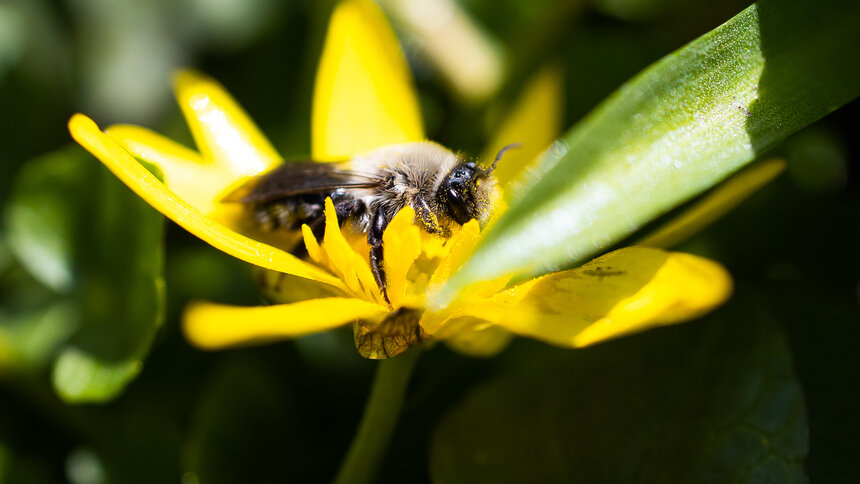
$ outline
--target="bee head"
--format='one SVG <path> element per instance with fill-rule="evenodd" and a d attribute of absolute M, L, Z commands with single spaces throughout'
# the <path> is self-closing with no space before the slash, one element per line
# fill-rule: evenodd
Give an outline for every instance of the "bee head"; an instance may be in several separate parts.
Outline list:
<path fill-rule="evenodd" d="M 480 213 L 478 203 L 477 188 L 479 180 L 488 176 L 489 172 L 481 169 L 473 162 L 461 162 L 449 171 L 442 182 L 437 193 L 437 201 L 454 221 L 461 225 L 474 218 L 480 218 Z"/>
<path fill-rule="evenodd" d="M 483 223 L 488 215 L 492 188 L 494 184 L 492 174 L 498 161 L 507 150 L 521 146 L 520 142 L 505 146 L 501 149 L 490 166 L 482 167 L 471 161 L 463 161 L 454 166 L 447 174 L 439 187 L 437 194 L 437 202 L 452 220 L 461 225 L 472 219 L 477 219 Z"/>

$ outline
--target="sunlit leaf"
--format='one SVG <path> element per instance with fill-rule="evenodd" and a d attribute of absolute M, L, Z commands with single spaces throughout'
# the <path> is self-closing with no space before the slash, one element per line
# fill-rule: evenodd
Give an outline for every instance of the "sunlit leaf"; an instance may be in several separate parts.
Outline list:
<path fill-rule="evenodd" d="M 786 167 L 785 161 L 780 159 L 770 159 L 742 171 L 693 204 L 680 214 L 667 222 L 642 239 L 638 240 L 635 244 L 651 247 L 669 248 L 676 246 L 714 222 L 740 204 L 759 189 L 781 173 Z"/>
<path fill-rule="evenodd" d="M 519 180 L 524 188 L 513 195 L 509 210 L 493 225 L 469 262 L 438 297 L 440 304 L 448 301 L 465 285 L 506 273 L 539 274 L 579 262 L 619 241 L 654 218 L 717 183 L 784 138 L 856 97 L 860 91 L 860 64 L 844 56 L 860 47 L 860 3 L 846 0 L 800 0 L 786 1 L 764 0 L 748 8 L 723 25 L 651 66 L 624 86 L 564 136 L 562 142 Z"/>

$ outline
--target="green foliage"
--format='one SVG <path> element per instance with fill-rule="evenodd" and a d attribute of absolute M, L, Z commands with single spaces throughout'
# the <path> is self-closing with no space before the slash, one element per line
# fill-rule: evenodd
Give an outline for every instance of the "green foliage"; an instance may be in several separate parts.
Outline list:
<path fill-rule="evenodd" d="M 698 323 L 642 334 L 580 351 L 565 351 L 520 339 L 494 359 L 463 358 L 440 345 L 423 352 L 405 396 L 402 415 L 375 482 L 582 481 L 751 482 L 858 482 L 860 384 L 853 373 L 860 365 L 860 327 L 857 323 L 860 228 L 855 101 L 781 144 L 780 140 L 857 96 L 858 4 L 850 1 L 765 0 L 626 83 L 637 71 L 740 12 L 749 3 L 666 0 L 458 0 L 505 52 L 511 69 L 498 98 L 485 105 L 462 105 L 414 44 L 406 45 L 432 140 L 476 155 L 525 79 L 549 60 L 564 66 L 566 125 L 575 127 L 522 186 L 510 215 L 484 249 L 487 259 L 472 274 L 525 264 L 502 241 L 516 241 L 525 254 L 557 234 L 551 267 L 573 264 L 707 188 L 770 147 L 789 162 L 788 173 L 681 248 L 725 263 L 737 283 L 737 298 L 726 310 Z M 191 298 L 251 306 L 263 302 L 248 267 L 174 227 L 167 232 L 167 306 L 161 289 L 161 219 L 80 148 L 56 150 L 70 141 L 64 122 L 75 109 L 92 114 L 101 122 L 138 122 L 191 146 L 192 140 L 170 96 L 167 73 L 179 59 L 222 80 L 288 159 L 308 155 L 310 97 L 319 48 L 332 2 L 229 1 L 215 9 L 200 0 L 141 0 L 129 6 L 106 0 L 60 3 L 43 0 L 14 0 L 0 7 L 0 80 L 0 101 L 11 118 L 1 131 L 0 226 L 0 483 L 317 482 L 333 479 L 355 435 L 375 365 L 356 356 L 350 331 L 332 332 L 270 346 L 209 353 L 188 346 L 177 327 L 181 312 Z M 581 232 L 566 231 L 573 214 L 593 210 L 601 187 L 625 187 Z M 563 224 L 544 225 L 547 213 L 559 213 Z M 620 89 L 585 119 L 580 118 L 621 85 Z M 647 177 L 625 164 L 629 156 Z"/>
<path fill-rule="evenodd" d="M 23 168 L 15 184 L 6 215 L 10 248 L 33 277 L 66 301 L 22 317 L 30 321 L 14 322 L 8 326 L 19 336 L 11 340 L 23 358 L 31 360 L 60 352 L 54 363 L 54 385 L 61 397 L 70 402 L 104 401 L 115 397 L 140 370 L 143 358 L 163 317 L 164 295 L 162 276 L 162 218 L 83 151 L 77 148 L 63 150 L 33 161 Z"/>
<path fill-rule="evenodd" d="M 57 292 L 68 292 L 74 284 L 74 273 L 76 216 L 82 208 L 73 194 L 80 192 L 87 185 L 86 172 L 79 169 L 85 158 L 79 154 L 75 155 L 69 150 L 47 155 L 33 162 L 20 173 L 6 213 L 9 246 L 29 272 L 43 284 Z"/>
<path fill-rule="evenodd" d="M 575 127 L 522 178 L 508 210 L 488 232 L 472 258 L 462 268 L 439 297 L 444 302 L 463 287 L 483 279 L 510 273 L 538 275 L 572 264 L 611 246 L 659 215 L 717 183 L 773 145 L 856 97 L 860 91 L 860 64 L 848 61 L 843 53 L 860 48 L 860 4 L 852 1 L 764 0 L 746 9 L 723 25 L 663 59 L 627 83 Z"/>
<path fill-rule="evenodd" d="M 73 334 L 77 327 L 77 316 L 74 306 L 70 301 L 62 301 L 32 309 L 23 314 L 12 316 L 5 316 L 1 331 L 6 343 L 9 359 L 4 365 L 29 370 L 41 368 L 48 364 L 56 349 L 62 344 Z M 0 361 L 0 368 L 5 363 Z"/>
<path fill-rule="evenodd" d="M 750 305 L 737 303 L 701 323 L 701 328 L 676 328 L 572 353 L 538 353 L 474 391 L 440 423 L 431 448 L 431 472 L 436 482 L 647 482 L 805 482 L 802 462 L 808 450 L 803 397 L 793 371 L 786 341 L 780 330 L 758 313 L 752 318 Z"/>

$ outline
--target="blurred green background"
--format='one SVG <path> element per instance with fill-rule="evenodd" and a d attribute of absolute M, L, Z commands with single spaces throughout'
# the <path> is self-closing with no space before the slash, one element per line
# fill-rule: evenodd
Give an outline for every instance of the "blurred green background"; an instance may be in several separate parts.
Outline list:
<path fill-rule="evenodd" d="M 173 69 L 191 65 L 222 81 L 286 158 L 308 156 L 312 82 L 332 2 L 304 0 L 6 0 L 0 4 L 0 102 L 4 121 L 0 136 L 0 428 L 0 483 L 311 482 L 331 480 L 357 425 L 376 363 L 359 358 L 348 329 L 262 347 L 207 353 L 191 348 L 179 334 L 178 314 L 190 298 L 249 305 L 261 303 L 251 270 L 161 219 L 80 148 L 72 145 L 65 123 L 73 112 L 85 112 L 103 126 L 119 122 L 141 124 L 193 146 L 169 85 Z M 576 352 L 521 340 L 493 359 L 467 359 L 440 346 L 422 356 L 379 482 L 520 482 L 528 477 L 550 482 L 716 482 L 860 482 L 860 379 L 860 223 L 858 104 L 856 100 L 767 153 L 787 158 L 787 172 L 735 211 L 680 248 L 724 262 L 736 279 L 736 295 L 727 306 L 698 322 L 654 331 Z M 412 24 L 397 15 L 402 1 L 381 2 L 392 16 L 415 76 L 430 138 L 477 155 L 530 75 L 551 62 L 564 69 L 564 127 L 571 126 L 636 72 L 742 11 L 748 2 L 689 0 L 460 0 L 453 3 L 476 28 L 498 67 L 498 81 L 472 91 L 443 67 Z"/>

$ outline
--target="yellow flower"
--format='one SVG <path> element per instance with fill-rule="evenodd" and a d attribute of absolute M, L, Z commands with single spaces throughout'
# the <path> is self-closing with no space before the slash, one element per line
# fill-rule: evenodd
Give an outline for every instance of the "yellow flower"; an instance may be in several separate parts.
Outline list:
<path fill-rule="evenodd" d="M 219 202 L 249 177 L 271 170 L 283 161 L 255 125 L 218 83 L 197 73 L 185 71 L 175 78 L 176 95 L 200 152 L 195 152 L 142 127 L 114 126 L 102 132 L 92 120 L 78 113 L 68 122 L 73 137 L 151 205 L 183 227 L 220 250 L 270 271 L 267 277 L 274 287 L 285 279 L 305 281 L 304 291 L 323 296 L 263 307 L 234 307 L 204 302 L 193 303 L 183 316 L 186 336 L 200 348 L 215 349 L 245 343 L 301 336 L 355 322 L 356 346 L 365 357 L 384 358 L 398 354 L 421 339 L 444 340 L 457 349 L 476 355 L 490 355 L 503 347 L 513 333 L 568 347 L 579 347 L 657 326 L 689 320 L 721 304 L 731 293 L 731 278 L 720 264 L 695 256 L 639 246 L 615 251 L 579 267 L 510 286 L 508 277 L 487 281 L 467 290 L 446 308 L 425 307 L 425 294 L 443 283 L 465 261 L 481 235 L 476 221 L 469 222 L 447 239 L 430 236 L 413 224 L 414 212 L 403 208 L 384 232 L 383 242 L 391 308 L 383 301 L 370 270 L 364 238 L 340 228 L 330 200 L 326 202 L 325 235 L 319 243 L 305 226 L 301 234 L 267 233 L 260 229 L 240 206 Z M 333 13 L 316 81 L 312 118 L 312 158 L 319 160 L 342 159 L 386 145 L 424 140 L 421 117 L 406 62 L 382 13 L 370 0 L 344 0 Z M 558 116 L 558 74 L 550 69 L 539 74 L 503 131 L 517 138 L 493 142 L 525 141 L 530 150 L 510 160 L 500 173 L 503 184 L 553 139 Z M 292 247 L 303 238 L 310 260 L 301 260 L 283 249 Z"/>

